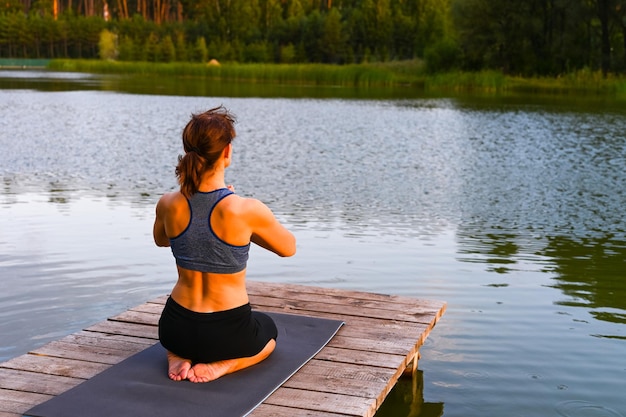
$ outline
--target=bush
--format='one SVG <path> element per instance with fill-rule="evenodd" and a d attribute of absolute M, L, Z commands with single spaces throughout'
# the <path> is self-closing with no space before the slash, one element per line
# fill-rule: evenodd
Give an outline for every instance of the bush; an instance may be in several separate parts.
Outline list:
<path fill-rule="evenodd" d="M 118 58 L 122 61 L 130 61 L 134 59 L 134 44 L 132 40 L 127 36 L 122 36 L 119 41 L 119 51 Z"/>
<path fill-rule="evenodd" d="M 424 58 L 426 62 L 427 71 L 431 73 L 449 71 L 457 68 L 460 61 L 460 49 L 457 43 L 453 39 L 445 38 L 440 40 L 431 46 L 424 49 Z"/>
<path fill-rule="evenodd" d="M 291 63 L 295 61 L 296 52 L 293 44 L 289 43 L 288 45 L 282 46 L 280 48 L 280 62 L 283 63 Z"/>
<path fill-rule="evenodd" d="M 166 35 L 161 41 L 161 62 L 172 62 L 176 60 L 176 52 L 174 44 L 170 35 Z"/>
<path fill-rule="evenodd" d="M 201 36 L 197 38 L 194 48 L 193 55 L 193 61 L 205 63 L 208 59 L 208 51 L 205 38 Z"/>
<path fill-rule="evenodd" d="M 117 46 L 117 36 L 113 33 L 105 29 L 100 32 L 99 43 L 98 42 L 99 52 L 99 57 L 104 60 L 112 60 L 116 59 L 118 55 Z"/>
<path fill-rule="evenodd" d="M 269 50 L 266 43 L 262 42 L 257 42 L 245 46 L 243 52 L 243 58 L 245 62 L 257 62 L 255 63 L 268 62 L 270 59 L 270 55 Z"/>
<path fill-rule="evenodd" d="M 176 61 L 182 62 L 189 60 L 187 49 L 188 50 L 186 43 L 185 36 L 183 32 L 177 32 L 175 36 L 176 42 L 175 41 Z"/>
<path fill-rule="evenodd" d="M 146 40 L 144 44 L 144 50 L 145 56 L 144 60 L 152 62 L 159 62 L 161 59 L 161 49 L 159 44 L 159 40 L 155 32 L 151 32 Z"/>

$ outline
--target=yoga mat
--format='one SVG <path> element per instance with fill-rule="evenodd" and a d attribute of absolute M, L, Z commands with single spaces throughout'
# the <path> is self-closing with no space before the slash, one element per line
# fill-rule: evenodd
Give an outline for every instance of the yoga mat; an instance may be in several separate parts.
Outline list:
<path fill-rule="evenodd" d="M 130 357 L 64 393 L 30 409 L 24 416 L 43 417 L 150 417 L 171 416 L 233 417 L 246 416 L 325 346 L 344 323 L 340 321 L 288 314 L 268 313 L 274 320 L 278 329 L 277 347 L 268 359 L 254 366 L 222 377 L 214 381 L 195 384 L 188 381 L 171 381 L 166 374 L 168 368 L 165 349 L 158 343 Z"/>

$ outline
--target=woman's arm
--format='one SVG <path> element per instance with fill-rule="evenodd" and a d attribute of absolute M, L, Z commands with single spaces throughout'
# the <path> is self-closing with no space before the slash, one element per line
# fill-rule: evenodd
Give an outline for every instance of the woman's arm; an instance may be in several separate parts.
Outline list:
<path fill-rule="evenodd" d="M 155 220 L 153 228 L 153 237 L 155 242 L 157 246 L 162 247 L 166 247 L 170 246 L 169 238 L 166 233 L 165 224 L 165 215 L 166 211 L 167 200 L 166 196 L 162 196 L 158 202 L 156 207 L 156 211 Z"/>
<path fill-rule="evenodd" d="M 258 200 L 254 199 L 247 199 L 248 211 L 252 233 L 250 238 L 252 242 L 283 257 L 293 256 L 296 251 L 296 241 L 294 235 L 278 222 L 271 210 L 264 204 Z"/>

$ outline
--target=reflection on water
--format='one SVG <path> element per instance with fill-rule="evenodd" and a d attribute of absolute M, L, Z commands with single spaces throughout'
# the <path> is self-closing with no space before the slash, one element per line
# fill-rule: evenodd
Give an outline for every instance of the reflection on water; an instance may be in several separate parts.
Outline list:
<path fill-rule="evenodd" d="M 2 78 L 0 73 L 0 278 L 5 289 L 0 297 L 0 359 L 6 359 L 169 290 L 174 270 L 168 251 L 154 247 L 150 236 L 154 205 L 160 193 L 176 188 L 173 170 L 180 147 L 180 132 L 191 113 L 222 103 L 239 116 L 233 163 L 227 178 L 241 195 L 253 195 L 267 203 L 298 237 L 298 256 L 282 260 L 257 250 L 251 254 L 250 279 L 330 286 L 445 300 L 450 304 L 446 315 L 426 342 L 420 367 L 425 378 L 417 384 L 399 383 L 378 417 L 404 415 L 441 416 L 463 416 L 539 415 L 572 417 L 592 406 L 626 416 L 622 398 L 624 376 L 626 230 L 622 208 L 626 206 L 626 107 L 618 103 L 550 99 L 546 102 L 506 97 L 392 98 L 363 100 L 344 89 L 333 99 L 239 98 L 234 85 L 209 98 L 207 87 L 193 85 L 154 87 L 161 94 L 143 95 L 115 92 L 129 80 L 117 79 L 107 92 L 108 78 L 78 76 L 78 80 Z M 294 86 L 272 93 L 282 97 L 299 94 Z M 59 81 L 59 90 L 44 88 Z"/>
<path fill-rule="evenodd" d="M 626 324 L 626 288 L 623 283 L 626 269 L 626 241 L 616 239 L 612 232 L 603 237 L 584 238 L 579 241 L 575 241 L 565 236 L 554 236 L 549 239 L 549 244 L 545 251 L 545 255 L 553 259 L 553 272 L 558 275 L 557 283 L 553 287 L 560 289 L 569 299 L 557 302 L 564 305 L 587 307 L 595 319 Z M 620 337 L 626 340 L 626 336 L 605 335 L 608 337 Z"/>
<path fill-rule="evenodd" d="M 284 84 L 276 85 L 242 81 L 236 82 L 228 82 L 200 77 L 182 79 L 174 77 L 166 77 L 147 75 L 126 76 L 114 75 L 101 75 L 33 70 L 22 71 L 0 70 L 0 89 L 5 90 L 32 89 L 44 92 L 97 90 L 102 91 L 123 92 L 132 94 L 169 95 L 197 97 L 212 97 L 321 98 L 347 98 L 352 99 L 409 98 L 424 94 L 414 88 L 400 87 L 376 87 L 324 86 L 293 84 Z"/>
<path fill-rule="evenodd" d="M 405 377 L 400 380 L 390 394 L 387 401 L 385 401 L 380 409 L 378 414 L 383 415 L 403 417 L 439 417 L 444 415 L 444 403 L 430 403 L 424 400 L 423 392 L 424 386 L 424 377 L 422 371 L 418 370 L 409 377 Z"/>
<path fill-rule="evenodd" d="M 586 307 L 594 318 L 622 324 L 626 324 L 626 287 L 623 280 L 626 269 L 626 245 L 622 237 L 616 238 L 614 233 L 609 233 L 604 237 L 592 237 L 576 239 L 563 235 L 549 236 L 545 237 L 537 235 L 530 241 L 522 236 L 503 231 L 499 234 L 493 232 L 483 235 L 461 236 L 463 244 L 459 252 L 459 260 L 465 262 L 486 263 L 486 270 L 503 274 L 511 273 L 517 270 L 519 261 L 524 258 L 536 265 L 537 270 L 553 276 L 553 282 L 548 285 L 561 290 L 567 299 L 554 301 L 561 305 Z M 605 335 L 609 337 L 623 338 L 625 336 Z"/>

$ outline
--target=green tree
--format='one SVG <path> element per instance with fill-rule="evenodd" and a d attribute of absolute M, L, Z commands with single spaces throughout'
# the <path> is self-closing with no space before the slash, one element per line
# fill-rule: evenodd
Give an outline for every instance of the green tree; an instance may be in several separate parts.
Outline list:
<path fill-rule="evenodd" d="M 323 62 L 330 63 L 337 63 L 341 61 L 344 44 L 342 30 L 341 16 L 339 12 L 336 8 L 332 8 L 327 14 L 324 22 L 323 31 L 320 47 L 321 47 L 323 56 Z"/>
<path fill-rule="evenodd" d="M 393 9 L 392 14 L 392 41 L 394 48 L 393 57 L 400 59 L 410 59 L 416 57 L 416 26 L 415 19 L 407 13 L 396 3 L 396 5 Z"/>
<path fill-rule="evenodd" d="M 276 29 L 276 28 L 281 26 L 283 22 L 283 9 L 281 4 L 281 0 L 265 0 L 260 2 L 261 12 L 260 30 L 265 40 L 269 39 L 272 34 Z"/>
<path fill-rule="evenodd" d="M 100 59 L 107 60 L 111 60 L 116 59 L 118 54 L 117 49 L 117 38 L 115 34 L 106 29 L 105 29 L 100 32 L 99 49 L 99 55 Z"/>
<path fill-rule="evenodd" d="M 8 28 L 9 26 L 9 19 L 6 14 L 0 12 L 0 56 L 10 56 L 8 49 L 9 44 L 10 41 Z"/>
<path fill-rule="evenodd" d="M 525 74 L 557 74 L 582 68 L 601 69 L 605 75 L 615 67 L 613 57 L 626 49 L 626 31 L 621 29 L 623 21 L 623 11 L 626 7 L 625 0 L 582 0 L 576 1 L 554 0 L 525 0 L 514 3 L 502 0 L 457 0 L 454 4 L 454 21 L 459 33 L 459 41 L 464 54 L 465 68 L 495 68 L 510 72 Z"/>
<path fill-rule="evenodd" d="M 322 39 L 324 31 L 325 20 L 323 15 L 317 10 L 315 10 L 307 16 L 303 21 L 302 36 L 301 38 L 307 59 L 311 62 L 323 62 L 324 55 L 323 52 L 324 48 Z"/>
<path fill-rule="evenodd" d="M 451 7 L 450 0 L 421 0 L 417 2 L 416 19 L 416 40 L 418 56 L 422 56 L 424 49 L 446 38 L 451 37 Z M 521 2 L 509 2 L 514 7 L 519 7 Z M 497 0 L 491 0 L 492 5 L 499 1 Z"/>
<path fill-rule="evenodd" d="M 528 0 L 514 3 L 506 0 L 469 0 L 458 2 L 458 9 L 456 14 L 459 18 L 458 23 L 459 39 L 465 41 L 462 45 L 468 65 L 471 69 L 490 68 L 499 69 L 509 73 L 520 73 L 527 69 L 527 62 L 532 53 L 529 47 L 529 31 L 533 28 L 529 25 Z"/>
<path fill-rule="evenodd" d="M 26 16 L 22 13 L 12 13 L 10 16 L 8 28 L 10 43 L 13 47 L 13 57 L 27 58 L 29 57 L 28 48 L 33 44 L 34 38 L 34 34 L 29 28 L 28 22 Z"/>
<path fill-rule="evenodd" d="M 160 60 L 164 62 L 172 62 L 176 60 L 176 51 L 174 43 L 170 35 L 169 34 L 164 36 L 161 40 L 160 45 Z"/>
<path fill-rule="evenodd" d="M 206 41 L 204 37 L 198 37 L 195 44 L 193 53 L 194 61 L 198 62 L 202 62 L 204 63 L 208 61 L 208 50 L 206 45 Z"/>
<path fill-rule="evenodd" d="M 424 55 L 428 71 L 432 73 L 445 71 L 449 71 L 453 69 L 458 68 L 460 60 L 460 50 L 456 41 L 450 38 L 444 38 L 425 48 Z"/>
<path fill-rule="evenodd" d="M 175 39 L 176 61 L 184 62 L 188 60 L 188 50 L 187 46 L 184 32 L 178 30 L 175 34 Z"/>
<path fill-rule="evenodd" d="M 119 38 L 118 57 L 120 61 L 128 61 L 139 60 L 136 54 L 136 48 L 132 38 L 128 35 L 124 35 Z"/>
<path fill-rule="evenodd" d="M 158 37 L 156 33 L 152 32 L 145 41 L 144 46 L 145 56 L 145 60 L 151 62 L 157 62 L 161 60 L 161 50 Z"/>
<path fill-rule="evenodd" d="M 600 36 L 601 52 L 601 69 L 604 76 L 606 77 L 611 67 L 611 45 L 609 24 L 610 18 L 610 10 L 613 5 L 611 0 L 595 0 L 596 8 L 601 30 Z"/>
<path fill-rule="evenodd" d="M 270 59 L 270 48 L 266 42 L 257 42 L 246 45 L 243 50 L 243 58 L 244 62 L 268 62 Z"/>
<path fill-rule="evenodd" d="M 290 43 L 284 46 L 281 46 L 280 51 L 279 62 L 284 63 L 292 63 L 295 61 L 296 53 L 295 48 L 293 44 Z"/>
<path fill-rule="evenodd" d="M 391 15 L 390 0 L 376 0 L 376 24 L 375 47 L 379 59 L 386 62 L 389 58 L 389 52 L 391 48 L 392 34 L 392 26 L 393 24 Z"/>

